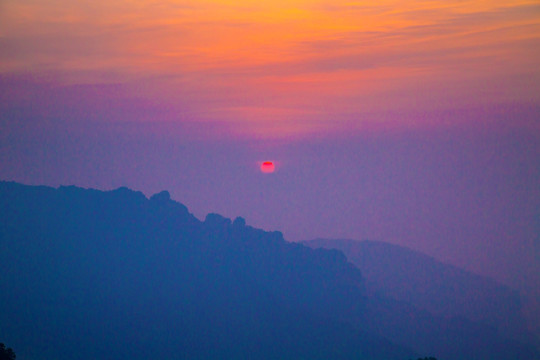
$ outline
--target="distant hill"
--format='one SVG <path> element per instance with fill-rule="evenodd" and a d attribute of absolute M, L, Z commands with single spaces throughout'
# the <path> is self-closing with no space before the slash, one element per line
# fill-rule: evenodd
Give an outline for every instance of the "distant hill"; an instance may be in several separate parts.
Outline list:
<path fill-rule="evenodd" d="M 525 321 L 521 316 L 520 298 L 517 292 L 491 279 L 477 275 L 451 265 L 442 263 L 422 253 L 400 246 L 378 241 L 358 241 L 346 239 L 315 239 L 303 243 L 314 248 L 337 249 L 343 251 L 347 258 L 362 271 L 370 299 L 379 298 L 395 306 L 388 306 L 398 313 L 400 308 L 407 313 L 416 313 L 415 318 L 418 323 L 424 322 L 423 330 L 436 331 L 437 326 L 457 330 L 463 327 L 462 334 L 476 328 L 475 341 L 493 342 L 496 337 L 509 339 L 515 343 L 532 343 L 533 339 L 526 331 Z M 396 341 L 400 341 L 401 335 L 390 335 L 397 328 L 395 319 L 402 317 L 395 315 L 388 316 L 388 329 L 378 332 Z M 379 323 L 372 325 L 380 330 L 385 328 Z M 507 352 L 499 349 L 499 356 Z M 467 346 L 466 339 L 463 339 L 463 346 Z M 408 344 L 412 345 L 416 340 L 410 340 Z M 495 345 L 486 345 L 495 350 Z M 376 300 L 374 306 L 380 306 Z M 507 357 L 512 358 L 509 351 Z M 431 347 L 427 342 L 426 347 Z"/>
<path fill-rule="evenodd" d="M 49 359 L 333 359 L 404 359 L 418 355 L 413 350 L 368 333 L 350 319 L 360 317 L 365 306 L 362 274 L 339 251 L 317 250 L 286 242 L 280 232 L 265 232 L 245 225 L 240 217 L 233 221 L 211 213 L 203 223 L 190 214 L 185 206 L 170 199 L 168 192 L 159 193 L 148 199 L 141 193 L 124 188 L 106 192 L 70 187 L 51 188 L 26 186 L 9 182 L 0 182 L 0 339 L 15 349 L 19 358 L 28 360 Z"/>

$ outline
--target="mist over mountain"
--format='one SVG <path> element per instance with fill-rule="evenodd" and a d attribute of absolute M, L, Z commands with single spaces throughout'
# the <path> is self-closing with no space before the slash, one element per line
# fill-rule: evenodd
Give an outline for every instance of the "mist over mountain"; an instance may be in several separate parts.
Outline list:
<path fill-rule="evenodd" d="M 477 275 L 451 265 L 442 263 L 429 256 L 401 246 L 378 241 L 359 241 L 343 239 L 317 239 L 304 243 L 314 248 L 339 249 L 346 255 L 349 260 L 359 268 L 369 284 L 369 288 L 383 295 L 412 304 L 435 314 L 446 316 L 460 316 L 487 323 L 508 331 L 518 331 L 523 322 L 520 310 L 520 298 L 518 292 L 491 279 Z"/>
<path fill-rule="evenodd" d="M 349 260 L 362 271 L 370 299 L 379 298 L 395 304 L 395 311 L 419 313 L 416 322 L 421 323 L 423 318 L 430 319 L 423 329 L 433 331 L 439 325 L 449 329 L 453 327 L 465 334 L 476 328 L 475 341 L 468 346 L 480 348 L 480 337 L 484 337 L 484 341 L 493 341 L 495 337 L 533 344 L 535 340 L 533 335 L 527 331 L 527 323 L 522 313 L 520 297 L 518 292 L 489 278 L 474 274 L 451 265 L 442 263 L 427 255 L 401 246 L 379 241 L 359 241 L 347 239 L 317 239 L 302 242 L 313 248 L 337 249 L 343 251 Z M 395 321 L 389 319 L 388 328 L 379 332 L 391 334 L 397 326 Z M 387 336 L 399 342 L 400 334 Z M 495 342 L 488 346 L 494 348 L 500 345 Z M 381 325 L 377 323 L 378 329 L 384 329 Z M 432 341 L 440 342 L 440 338 Z M 426 343 L 427 347 L 434 345 Z"/>
<path fill-rule="evenodd" d="M 166 190 L 147 199 L 142 193 L 123 188 L 106 192 L 69 186 L 57 188 L 28 186 L 10 182 L 0 183 L 0 340 L 14 349 L 20 359 L 230 359 L 406 359 L 430 355 L 444 360 L 489 359 L 535 359 L 539 356 L 532 347 L 508 337 L 496 327 L 515 310 L 512 306 L 500 318 L 491 318 L 499 305 L 487 308 L 475 318 L 469 314 L 476 308 L 439 306 L 445 301 L 426 300 L 425 296 L 450 296 L 444 292 L 414 294 L 414 287 L 406 291 L 407 276 L 420 275 L 413 271 L 399 281 L 391 282 L 349 262 L 342 251 L 312 248 L 283 240 L 281 232 L 267 232 L 248 226 L 241 217 L 232 221 L 217 214 L 209 214 L 203 222 L 195 218 L 184 205 L 172 200 Z"/>

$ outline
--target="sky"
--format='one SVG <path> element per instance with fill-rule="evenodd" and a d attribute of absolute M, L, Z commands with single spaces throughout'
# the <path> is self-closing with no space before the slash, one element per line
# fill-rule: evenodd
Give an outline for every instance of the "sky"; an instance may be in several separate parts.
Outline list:
<path fill-rule="evenodd" d="M 164 189 L 202 220 L 208 212 L 244 217 L 249 225 L 282 232 L 287 240 L 297 241 L 320 237 L 382 240 L 413 248 L 438 259 L 492 277 L 531 295 L 538 307 L 540 282 L 540 25 L 539 1 L 506 1 L 490 0 L 404 1 L 280 0 L 136 1 L 0 0 L 0 179 L 36 185 L 75 185 L 106 190 L 126 185 L 149 196 Z M 259 167 L 262 161 L 275 161 L 274 173 L 262 173 Z"/>

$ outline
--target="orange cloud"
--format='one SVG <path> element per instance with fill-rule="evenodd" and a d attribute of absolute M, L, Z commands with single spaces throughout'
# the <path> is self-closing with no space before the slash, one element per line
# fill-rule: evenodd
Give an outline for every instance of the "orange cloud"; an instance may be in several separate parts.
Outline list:
<path fill-rule="evenodd" d="M 121 82 L 131 85 L 132 95 L 157 99 L 173 104 L 178 97 L 190 93 L 201 110 L 192 117 L 206 118 L 208 114 L 239 128 L 273 128 L 269 121 L 277 121 L 285 131 L 309 131 L 309 127 L 317 128 L 336 112 L 403 110 L 419 107 L 450 107 L 469 104 L 473 96 L 478 102 L 527 100 L 538 103 L 540 78 L 537 66 L 540 61 L 540 6 L 534 1 L 444 1 L 437 2 L 384 0 L 376 3 L 364 1 L 227 1 L 223 0 L 189 1 L 27 1 L 5 0 L 0 5 L 0 44 L 5 49 L 0 56 L 0 73 L 32 72 L 60 74 L 65 83 Z M 258 109 L 242 111 L 235 120 L 223 109 Z M 254 115 L 261 119 L 253 126 Z M 335 125 L 327 120 L 328 128 Z"/>

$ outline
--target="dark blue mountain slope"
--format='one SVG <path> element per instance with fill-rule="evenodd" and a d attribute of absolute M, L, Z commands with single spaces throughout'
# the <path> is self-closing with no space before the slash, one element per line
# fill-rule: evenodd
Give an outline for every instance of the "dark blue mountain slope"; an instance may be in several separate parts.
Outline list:
<path fill-rule="evenodd" d="M 190 214 L 185 206 L 171 200 L 166 191 L 147 199 L 143 194 L 123 188 L 106 192 L 70 187 L 51 188 L 27 186 L 10 182 L 0 182 L 0 340 L 10 345 L 22 360 L 54 359 L 315 359 L 406 359 L 417 355 L 414 351 L 369 333 L 355 320 L 363 317 L 368 304 L 360 271 L 347 261 L 342 253 L 334 250 L 314 250 L 299 244 L 287 243 L 279 232 L 266 232 L 247 226 L 241 218 L 232 221 L 211 213 L 203 223 Z"/>

